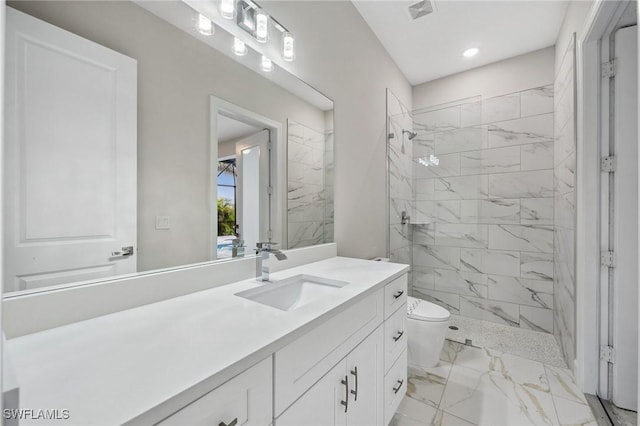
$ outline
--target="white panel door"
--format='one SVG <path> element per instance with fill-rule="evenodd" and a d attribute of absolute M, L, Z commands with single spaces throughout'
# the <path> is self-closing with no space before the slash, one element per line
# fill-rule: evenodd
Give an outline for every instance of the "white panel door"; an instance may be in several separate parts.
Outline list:
<path fill-rule="evenodd" d="M 269 220 L 268 216 L 269 208 L 269 178 L 269 153 L 268 149 L 269 131 L 263 130 L 236 143 L 237 182 L 236 219 L 238 226 L 238 231 L 246 246 L 249 253 L 256 248 L 257 242 L 266 241 L 268 237 Z"/>
<path fill-rule="evenodd" d="M 613 403 L 625 409 L 637 410 L 638 344 L 638 198 L 638 134 L 637 37 L 637 27 L 633 26 L 618 30 L 615 35 L 616 74 L 615 78 L 614 137 L 616 164 L 614 191 L 614 250 L 616 254 L 616 265 L 614 269 L 613 294 L 613 337 L 612 342 L 615 352 L 612 374 Z"/>
<path fill-rule="evenodd" d="M 136 217 L 137 65 L 135 60 L 11 8 L 7 8 L 5 104 L 6 115 L 4 211 L 5 238 L 4 291 L 8 292 L 136 272 Z M 127 246 L 135 247 L 131 256 L 112 255 Z"/>

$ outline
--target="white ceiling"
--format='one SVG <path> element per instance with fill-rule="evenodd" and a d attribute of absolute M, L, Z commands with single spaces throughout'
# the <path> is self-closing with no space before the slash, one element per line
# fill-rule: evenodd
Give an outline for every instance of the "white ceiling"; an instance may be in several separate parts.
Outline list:
<path fill-rule="evenodd" d="M 568 5 L 568 1 L 558 0 L 463 1 L 449 0 L 434 0 L 436 10 L 431 14 L 413 21 L 408 11 L 408 6 L 418 1 L 378 0 L 374 1 L 352 0 L 355 6 L 412 85 L 419 84 L 487 64 L 554 45 Z M 461 52 L 472 47 L 479 47 L 480 51 L 474 58 L 464 58 Z"/>
<path fill-rule="evenodd" d="M 218 142 L 221 143 L 238 140 L 256 133 L 262 130 L 262 129 L 219 114 L 218 117 Z"/>

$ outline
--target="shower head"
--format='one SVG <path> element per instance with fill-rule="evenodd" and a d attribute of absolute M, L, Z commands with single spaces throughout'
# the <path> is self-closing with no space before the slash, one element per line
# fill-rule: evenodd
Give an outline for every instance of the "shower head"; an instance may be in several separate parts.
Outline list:
<path fill-rule="evenodd" d="M 414 139 L 417 135 L 417 132 L 410 131 L 406 130 L 403 130 L 403 134 L 408 134 L 408 139 L 410 140 Z"/>

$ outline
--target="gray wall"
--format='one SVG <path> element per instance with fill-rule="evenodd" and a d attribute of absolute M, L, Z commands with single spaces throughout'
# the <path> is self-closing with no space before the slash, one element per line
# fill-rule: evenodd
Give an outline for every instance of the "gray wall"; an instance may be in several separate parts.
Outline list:
<path fill-rule="evenodd" d="M 288 118 L 319 128 L 324 126 L 324 113 L 257 74 L 130 2 L 108 1 L 82 1 L 9 2 L 10 6 L 138 60 L 138 221 L 139 271 L 209 260 L 209 244 L 209 96 L 214 95 L 282 123 L 284 129 Z M 155 215 L 170 215 L 172 230 L 155 230 Z"/>

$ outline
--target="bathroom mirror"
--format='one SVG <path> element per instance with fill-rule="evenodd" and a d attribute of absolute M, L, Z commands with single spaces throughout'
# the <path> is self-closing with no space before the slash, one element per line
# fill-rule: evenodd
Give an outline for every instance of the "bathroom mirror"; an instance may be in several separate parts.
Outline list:
<path fill-rule="evenodd" d="M 261 71 L 255 50 L 237 59 L 230 50 L 234 36 L 219 27 L 209 36 L 198 33 L 198 13 L 183 1 L 134 2 L 56 1 L 8 2 L 6 86 L 6 138 L 10 146 L 6 154 L 3 221 L 5 226 L 3 294 L 8 296 L 112 279 L 120 276 L 227 259 L 234 255 L 252 256 L 256 241 L 270 238 L 286 249 L 333 241 L 333 101 L 278 66 L 270 73 Z M 20 27 L 10 31 L 15 18 Z"/>

